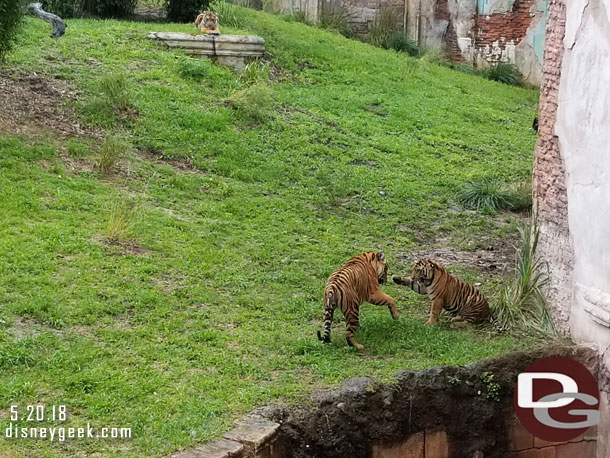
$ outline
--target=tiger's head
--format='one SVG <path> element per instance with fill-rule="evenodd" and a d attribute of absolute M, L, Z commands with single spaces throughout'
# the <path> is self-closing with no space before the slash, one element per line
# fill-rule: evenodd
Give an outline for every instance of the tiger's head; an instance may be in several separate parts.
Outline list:
<path fill-rule="evenodd" d="M 428 258 L 420 258 L 414 265 L 411 278 L 415 282 L 422 284 L 426 287 L 429 287 L 434 282 L 435 278 L 437 279 L 443 275 L 446 271 L 440 263 Z"/>
<path fill-rule="evenodd" d="M 385 284 L 387 280 L 387 266 L 385 253 L 382 251 L 380 251 L 375 253 L 375 252 L 371 253 L 371 263 L 377 275 L 378 282 L 381 284 Z"/>
<path fill-rule="evenodd" d="M 218 29 L 219 21 L 217 14 L 211 11 L 205 11 L 198 15 L 195 21 L 195 27 L 199 29 L 206 29 L 210 31 L 214 31 Z"/>

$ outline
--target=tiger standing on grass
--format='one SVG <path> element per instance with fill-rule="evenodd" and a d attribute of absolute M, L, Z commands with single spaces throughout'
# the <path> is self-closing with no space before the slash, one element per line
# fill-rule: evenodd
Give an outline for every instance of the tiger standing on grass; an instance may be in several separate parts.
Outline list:
<path fill-rule="evenodd" d="M 385 255 L 382 251 L 379 252 L 366 252 L 352 258 L 341 267 L 330 275 L 324 290 L 324 332 L 323 336 L 318 330 L 318 338 L 325 343 L 330 343 L 331 326 L 335 307 L 340 308 L 346 320 L 346 336 L 347 344 L 360 350 L 364 347 L 355 341 L 354 335 L 359 325 L 359 307 L 365 300 L 375 305 L 387 305 L 393 319 L 398 319 L 399 315 L 393 298 L 381 291 L 378 284 L 387 282 L 387 267 Z"/>
<path fill-rule="evenodd" d="M 506 330 L 492 315 L 487 301 L 483 294 L 473 286 L 453 276 L 438 262 L 427 258 L 421 258 L 415 263 L 411 277 L 393 275 L 392 279 L 395 283 L 407 286 L 419 294 L 427 294 L 432 301 L 429 318 L 425 324 L 430 326 L 436 322 L 443 308 L 453 315 L 451 327 L 456 328 L 464 326 L 469 323 L 477 323 L 488 321 L 500 332 Z"/>

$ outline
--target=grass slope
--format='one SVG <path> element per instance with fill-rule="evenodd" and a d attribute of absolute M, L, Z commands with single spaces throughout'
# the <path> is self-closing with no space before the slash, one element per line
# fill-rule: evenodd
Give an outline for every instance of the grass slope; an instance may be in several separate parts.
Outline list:
<path fill-rule="evenodd" d="M 71 20 L 66 36 L 52 41 L 39 20 L 27 20 L 16 52 L 8 58 L 11 72 L 33 72 L 66 81 L 82 94 L 73 105 L 83 122 L 129 136 L 136 149 L 119 174 L 105 179 L 86 168 L 72 171 L 64 159 L 92 163 L 99 142 L 87 138 L 67 140 L 51 132 L 28 138 L 4 133 L 0 138 L 0 298 L 0 399 L 2 432 L 8 424 L 8 406 L 38 403 L 69 406 L 68 425 L 132 426 L 133 440 L 1 441 L 0 454 L 12 456 L 156 456 L 209 439 L 225 431 L 238 414 L 272 401 L 294 399 L 318 387 L 334 385 L 348 377 L 366 375 L 386 379 L 399 369 L 465 363 L 507 351 L 537 345 L 536 337 L 499 336 L 481 327 L 452 332 L 445 321 L 434 327 L 423 327 L 428 301 L 390 284 L 383 289 L 397 298 L 401 319 L 394 323 L 385 308 L 363 305 L 358 339 L 366 349 L 358 353 L 345 346 L 341 313 L 337 313 L 332 345 L 322 345 L 314 336 L 321 327 L 321 290 L 330 272 L 355 253 L 384 247 L 389 257 L 391 274 L 410 268 L 402 254 L 444 242 L 461 249 L 475 249 L 516 233 L 513 216 L 496 217 L 454 209 L 455 194 L 469 180 L 491 176 L 506 181 L 528 179 L 535 137 L 529 129 L 537 99 L 536 92 L 495 83 L 432 65 L 423 66 L 414 73 L 407 57 L 263 13 L 248 11 L 248 26 L 239 31 L 264 37 L 274 62 L 273 116 L 253 124 L 221 101 L 248 86 L 231 72 L 166 50 L 144 38 L 150 29 L 193 32 L 190 25 L 147 24 L 113 21 Z M 128 237 L 139 251 L 102 243 L 111 208 L 118 201 L 135 206 Z M 99 94 L 103 76 L 124 71 L 135 116 L 116 115 Z M 484 281 L 483 289 L 492 295 L 500 281 L 462 265 L 453 269 L 471 281 Z M 152 158 L 171 158 L 190 164 L 190 168 L 172 166 Z"/>

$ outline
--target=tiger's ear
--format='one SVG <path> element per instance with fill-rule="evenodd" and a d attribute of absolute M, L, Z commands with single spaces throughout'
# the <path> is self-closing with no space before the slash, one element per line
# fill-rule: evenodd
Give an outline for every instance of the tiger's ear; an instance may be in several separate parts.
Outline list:
<path fill-rule="evenodd" d="M 385 262 L 386 257 L 384 252 L 383 251 L 379 251 L 377 254 L 377 259 L 381 262 Z"/>

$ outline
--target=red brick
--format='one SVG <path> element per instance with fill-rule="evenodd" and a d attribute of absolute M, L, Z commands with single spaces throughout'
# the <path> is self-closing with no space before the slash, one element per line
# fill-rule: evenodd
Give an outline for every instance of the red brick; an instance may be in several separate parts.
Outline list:
<path fill-rule="evenodd" d="M 447 458 L 449 455 L 449 448 L 446 431 L 426 431 L 425 436 L 425 458 Z"/>
<path fill-rule="evenodd" d="M 424 458 L 424 433 L 420 432 L 412 435 L 404 441 L 390 446 L 377 445 L 373 447 L 372 458 Z"/>
<path fill-rule="evenodd" d="M 537 449 L 535 448 L 512 453 L 512 458 L 556 458 L 555 447 L 548 447 L 544 448 Z"/>
<path fill-rule="evenodd" d="M 596 452 L 596 441 L 583 441 L 581 442 L 564 444 L 556 447 L 556 458 L 595 458 Z"/>
<path fill-rule="evenodd" d="M 516 451 L 532 448 L 534 445 L 534 439 L 533 435 L 526 430 L 520 423 L 517 418 L 513 418 L 513 421 L 510 427 L 511 446 L 511 450 Z"/>

